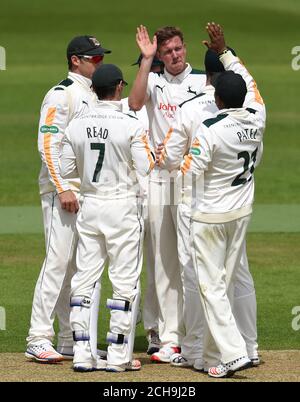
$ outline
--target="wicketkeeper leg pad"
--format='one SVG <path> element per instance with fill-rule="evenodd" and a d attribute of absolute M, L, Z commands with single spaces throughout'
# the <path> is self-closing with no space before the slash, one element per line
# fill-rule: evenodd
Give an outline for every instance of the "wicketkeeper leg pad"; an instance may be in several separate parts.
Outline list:
<path fill-rule="evenodd" d="M 128 337 L 123 334 L 119 334 L 110 332 L 107 332 L 107 337 L 106 339 L 108 343 L 112 343 L 120 345 L 129 343 L 128 342 Z"/>
<path fill-rule="evenodd" d="M 138 284 L 135 290 L 135 295 L 133 300 L 131 304 L 131 324 L 130 333 L 128 337 L 127 359 L 128 362 L 132 361 L 133 357 L 133 353 L 135 337 L 136 324 L 138 315 L 140 310 L 140 301 L 141 297 L 140 282 L 138 282 Z"/>
<path fill-rule="evenodd" d="M 87 341 L 91 340 L 90 339 L 90 336 L 88 331 L 73 331 L 73 338 L 74 342 Z"/>
<path fill-rule="evenodd" d="M 128 336 L 131 330 L 131 318 L 132 314 L 131 307 L 131 301 L 124 299 L 107 299 L 107 306 L 111 311 L 110 326 L 110 330 L 107 335 L 107 340 L 109 344 L 108 349 L 108 357 L 107 355 L 108 364 L 118 365 L 123 364 L 127 362 Z"/>
<path fill-rule="evenodd" d="M 131 311 L 131 304 L 128 300 L 112 299 L 107 299 L 107 308 L 114 310 L 127 311 Z"/>
<path fill-rule="evenodd" d="M 97 359 L 97 353 L 98 325 L 99 307 L 100 303 L 101 287 L 101 285 L 99 281 L 95 283 L 95 284 L 91 298 L 90 322 L 89 330 L 90 334 L 90 341 L 91 351 L 93 358 L 93 359 Z"/>
<path fill-rule="evenodd" d="M 74 346 L 74 364 L 78 363 L 87 362 L 87 363 L 92 362 L 92 358 L 90 344 L 89 326 L 90 320 L 90 314 L 91 300 L 89 297 L 81 296 L 72 296 L 70 302 L 71 310 L 70 319 L 71 327 L 73 332 Z"/>

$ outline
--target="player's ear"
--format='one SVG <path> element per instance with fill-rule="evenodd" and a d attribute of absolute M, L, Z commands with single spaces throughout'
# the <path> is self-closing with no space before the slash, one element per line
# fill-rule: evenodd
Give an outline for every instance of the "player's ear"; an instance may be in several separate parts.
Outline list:
<path fill-rule="evenodd" d="M 218 96 L 215 92 L 215 102 L 219 110 L 224 109 L 225 107 L 225 106 L 219 95 Z"/>
<path fill-rule="evenodd" d="M 72 55 L 71 58 L 72 65 L 76 68 L 80 63 L 80 58 L 78 56 L 74 55 Z"/>
<path fill-rule="evenodd" d="M 118 83 L 116 87 L 116 91 L 115 93 L 116 97 L 120 100 L 122 97 L 121 95 L 123 91 L 124 86 L 122 81 L 120 81 L 119 85 Z"/>
<path fill-rule="evenodd" d="M 161 58 L 159 50 L 158 49 L 155 55 L 155 59 L 156 58 L 161 61 L 162 61 Z"/>

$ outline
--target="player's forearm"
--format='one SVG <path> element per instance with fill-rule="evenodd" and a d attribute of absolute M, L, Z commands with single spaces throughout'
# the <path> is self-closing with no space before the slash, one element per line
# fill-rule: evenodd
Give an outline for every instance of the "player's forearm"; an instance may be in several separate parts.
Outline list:
<path fill-rule="evenodd" d="M 58 193 L 66 191 L 70 189 L 68 182 L 62 178 L 60 171 L 59 157 L 60 151 L 60 146 L 53 138 L 52 134 L 47 133 L 43 136 L 42 141 L 40 138 L 38 146 L 41 158 L 47 168 L 49 176 L 49 179 L 56 189 Z"/>
<path fill-rule="evenodd" d="M 157 163 L 160 168 L 163 168 L 168 170 L 171 171 L 178 169 L 186 152 L 186 143 L 180 143 L 174 144 L 168 143 L 162 152 L 159 159 Z"/>
<path fill-rule="evenodd" d="M 205 170 L 207 170 L 208 166 L 212 159 L 212 152 L 213 146 L 212 135 L 208 130 L 201 129 L 205 131 L 199 135 L 195 137 L 190 147 L 188 155 L 185 156 L 180 168 L 182 173 L 185 175 L 188 174 L 192 174 L 196 176 L 202 175 Z"/>
<path fill-rule="evenodd" d="M 140 67 L 128 98 L 128 103 L 131 110 L 137 111 L 141 109 L 144 105 L 146 101 L 147 97 L 147 91 L 148 79 L 152 63 L 152 59 L 143 59 L 141 63 Z"/>
<path fill-rule="evenodd" d="M 148 175 L 155 166 L 155 156 L 153 150 L 150 145 L 147 138 L 146 134 L 143 134 L 136 137 L 132 142 L 131 146 L 132 156 L 135 168 L 140 175 L 144 177 Z"/>
<path fill-rule="evenodd" d="M 61 147 L 61 143 L 69 118 L 69 110 L 67 94 L 63 91 L 51 91 L 46 95 L 41 108 L 41 114 L 39 123 L 38 142 L 38 148 L 42 160 L 48 171 L 49 179 L 59 193 L 70 190 L 69 183 L 61 177 L 59 162 Z"/>
<path fill-rule="evenodd" d="M 185 129 L 185 127 L 179 119 L 177 123 L 168 132 L 163 143 L 163 147 L 160 153 L 157 163 L 159 167 L 164 168 L 170 171 L 174 170 L 179 168 L 182 161 L 184 155 L 188 153 L 190 140 L 189 135 Z"/>
<path fill-rule="evenodd" d="M 62 141 L 62 149 L 61 156 L 59 161 L 60 171 L 61 176 L 65 179 L 77 178 L 79 177 L 76 160 L 76 156 L 73 150 L 72 145 L 67 135 L 68 129 L 67 129 L 66 133 Z"/>
<path fill-rule="evenodd" d="M 60 160 L 60 173 L 62 178 L 65 179 L 69 179 L 78 178 L 79 176 L 76 163 L 76 159 L 72 157 L 63 155 L 62 156 Z"/>

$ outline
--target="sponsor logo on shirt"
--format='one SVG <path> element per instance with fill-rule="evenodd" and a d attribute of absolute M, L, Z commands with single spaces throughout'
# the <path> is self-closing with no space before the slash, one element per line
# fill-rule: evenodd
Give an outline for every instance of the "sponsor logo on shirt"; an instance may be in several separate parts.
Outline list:
<path fill-rule="evenodd" d="M 44 133 L 48 133 L 55 134 L 59 132 L 59 130 L 57 126 L 52 126 L 44 125 L 40 128 L 40 132 Z"/>
<path fill-rule="evenodd" d="M 159 109 L 165 111 L 169 111 L 176 112 L 177 106 L 175 105 L 166 104 L 160 103 L 159 105 Z"/>
<path fill-rule="evenodd" d="M 159 106 L 159 110 L 164 111 L 163 116 L 167 118 L 173 118 L 175 117 L 175 113 L 177 109 L 177 105 L 165 104 L 161 102 L 160 102 Z"/>

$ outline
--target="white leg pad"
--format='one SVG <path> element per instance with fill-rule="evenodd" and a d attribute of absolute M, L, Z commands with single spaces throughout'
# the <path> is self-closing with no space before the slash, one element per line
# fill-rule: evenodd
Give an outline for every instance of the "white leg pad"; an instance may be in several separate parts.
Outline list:
<path fill-rule="evenodd" d="M 97 357 L 97 350 L 98 328 L 99 306 L 100 305 L 101 285 L 99 281 L 95 284 L 91 298 L 92 301 L 91 305 L 90 314 L 90 323 L 89 328 L 90 340 L 90 344 L 92 356 L 95 360 Z"/>
<path fill-rule="evenodd" d="M 139 281 L 136 290 L 136 294 L 132 303 L 131 304 L 131 326 L 130 333 L 128 337 L 128 341 L 127 358 L 128 362 L 132 361 L 133 357 L 134 342 L 135 340 L 136 323 L 139 312 L 141 295 L 140 283 Z"/>
<path fill-rule="evenodd" d="M 73 296 L 70 303 L 71 309 L 70 320 L 73 333 L 74 343 L 74 356 L 73 363 L 81 363 L 83 362 L 92 364 L 92 358 L 90 344 L 89 328 L 90 316 L 91 299 L 87 297 L 81 296 Z"/>

